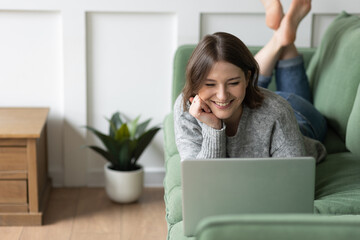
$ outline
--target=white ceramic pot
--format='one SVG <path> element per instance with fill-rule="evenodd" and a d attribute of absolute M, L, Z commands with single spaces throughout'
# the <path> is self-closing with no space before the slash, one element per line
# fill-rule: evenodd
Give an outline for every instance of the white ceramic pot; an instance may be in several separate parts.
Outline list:
<path fill-rule="evenodd" d="M 105 177 L 105 186 L 106 192 L 109 198 L 115 202 L 124 203 L 130 203 L 136 201 L 141 195 L 143 188 L 143 184 L 144 172 L 142 166 L 140 169 L 133 171 L 119 171 L 113 170 L 109 168 L 110 163 L 106 163 L 104 167 Z"/>

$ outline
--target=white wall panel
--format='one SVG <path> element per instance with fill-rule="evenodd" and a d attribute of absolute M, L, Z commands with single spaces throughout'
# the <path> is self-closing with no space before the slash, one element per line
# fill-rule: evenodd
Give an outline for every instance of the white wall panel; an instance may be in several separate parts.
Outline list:
<path fill-rule="evenodd" d="M 319 46 L 319 45 L 321 42 L 321 40 L 326 30 L 331 23 L 337 16 L 338 14 L 333 13 L 329 13 L 327 14 L 314 14 L 313 19 L 312 38 L 312 46 L 315 47 Z M 360 14 L 353 13 L 351 13 L 355 15 L 360 16 Z"/>
<path fill-rule="evenodd" d="M 141 114 L 143 121 L 152 117 L 152 125 L 162 123 L 163 119 L 169 110 L 169 102 L 171 90 L 171 78 L 172 60 L 176 45 L 176 18 L 174 14 L 157 13 L 87 13 L 88 62 L 88 123 L 105 132 L 108 132 L 108 124 L 104 117 L 110 117 L 113 112 L 120 111 L 130 118 L 134 118 Z M 158 133 L 155 139 L 139 160 L 145 167 L 162 168 L 164 163 L 162 145 L 163 133 Z M 104 161 L 94 153 L 89 153 L 88 164 L 90 172 L 102 169 Z M 89 141 L 94 138 L 90 133 Z"/>
<path fill-rule="evenodd" d="M 337 14 L 314 14 L 313 19 L 312 39 L 312 46 L 315 47 L 319 46 L 319 45 L 324 34 L 327 28 L 335 18 L 336 18 Z"/>
<path fill-rule="evenodd" d="M 272 35 L 273 31 L 265 25 L 265 14 L 249 13 L 202 13 L 201 16 L 201 37 L 205 36 L 206 34 L 210 34 L 221 31 L 231 33 L 241 39 L 246 45 L 253 46 L 263 46 L 268 42 Z M 297 36 L 296 45 L 300 47 L 310 47 L 310 32 L 308 27 L 311 23 L 310 17 L 306 17 L 302 22 L 299 27 Z"/>
<path fill-rule="evenodd" d="M 61 15 L 57 12 L 44 12 L 12 11 L 0 11 L 0 73 L 0 107 L 12 107 L 29 106 L 50 107 L 50 111 L 48 125 L 49 153 L 50 177 L 51 175 L 55 184 L 62 184 L 63 163 L 62 152 L 62 146 L 63 142 L 62 133 L 63 100 L 62 69 L 62 48 Z"/>
<path fill-rule="evenodd" d="M 237 36 L 246 44 L 249 44 L 259 46 L 264 45 L 267 41 L 272 35 L 272 31 L 264 25 L 265 19 L 265 14 L 249 14 L 233 13 L 229 14 L 223 13 L 202 13 L 201 16 L 201 37 L 203 37 L 207 34 L 211 34 L 215 32 L 227 32 Z"/>

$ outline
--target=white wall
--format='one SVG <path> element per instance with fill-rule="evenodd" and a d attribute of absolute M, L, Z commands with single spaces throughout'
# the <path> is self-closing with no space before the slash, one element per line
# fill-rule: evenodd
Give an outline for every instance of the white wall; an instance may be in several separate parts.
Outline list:
<path fill-rule="evenodd" d="M 48 127 L 49 140 L 49 171 L 55 186 L 103 186 L 103 160 L 91 151 L 80 148 L 87 143 L 99 143 L 81 127 L 88 124 L 107 132 L 107 123 L 104 117 L 110 117 L 111 113 L 120 110 L 130 117 L 135 117 L 141 114 L 143 120 L 153 118 L 152 124 L 160 124 L 171 109 L 170 102 L 173 54 L 179 45 L 198 42 L 205 34 L 217 31 L 227 31 L 239 36 L 247 45 L 264 45 L 272 33 L 264 24 L 265 17 L 263 8 L 259 0 L 250 1 L 242 0 L 177 0 L 173 1 L 161 0 L 136 0 L 132 1 L 112 0 L 95 1 L 45 0 L 0 0 L 0 107 L 37 106 L 47 106 L 51 108 Z M 338 13 L 344 10 L 350 13 L 360 14 L 360 5 L 358 0 L 314 0 L 312 9 L 299 28 L 296 44 L 304 47 L 317 46 L 326 28 Z M 163 136 L 161 131 L 140 159 L 140 163 L 145 166 L 145 185 L 150 186 L 161 186 L 164 174 L 163 143 Z M 282 1 L 286 12 L 291 0 Z"/>

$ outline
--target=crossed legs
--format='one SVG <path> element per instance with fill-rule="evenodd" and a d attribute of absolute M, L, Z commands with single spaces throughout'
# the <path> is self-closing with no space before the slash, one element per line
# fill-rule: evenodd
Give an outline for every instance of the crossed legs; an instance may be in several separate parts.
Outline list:
<path fill-rule="evenodd" d="M 311 6 L 311 0 L 293 0 L 288 12 L 285 14 L 282 13 L 282 7 L 278 7 L 280 4 L 279 0 L 262 0 L 266 9 L 267 24 L 272 23 L 272 26 L 278 26 L 270 40 L 255 56 L 260 68 L 260 72 L 259 85 L 266 88 L 270 81 L 274 69 L 276 66 L 276 76 L 277 90 L 283 92 L 290 92 L 302 97 L 312 103 L 312 98 L 308 81 L 303 64 L 302 57 L 300 56 L 294 43 L 298 26 L 301 21 L 307 14 L 310 10 Z M 277 7 L 277 11 L 274 9 Z"/>
<path fill-rule="evenodd" d="M 266 88 L 271 80 L 274 68 L 276 68 L 276 77 L 277 93 L 288 101 L 294 110 L 297 121 L 301 131 L 304 135 L 317 140 L 323 141 L 326 134 L 327 127 L 325 118 L 319 113 L 311 103 L 312 99 L 311 93 L 303 62 L 303 58 L 298 52 L 294 42 L 296 38 L 296 33 L 298 26 L 301 21 L 307 14 L 310 10 L 311 6 L 311 0 L 293 0 L 288 12 L 284 15 L 280 0 L 261 0 L 265 7 L 266 11 L 266 23 L 270 28 L 274 29 L 274 34 L 270 40 L 255 56 L 260 68 L 260 73 L 258 85 Z"/>
<path fill-rule="evenodd" d="M 288 12 L 284 15 L 282 12 L 282 8 L 279 0 L 262 0 L 263 3 L 273 7 L 266 7 L 267 12 L 266 14 L 267 22 L 272 22 L 271 26 L 277 26 L 271 39 L 255 56 L 260 68 L 260 74 L 264 76 L 271 76 L 276 63 L 280 60 L 290 59 L 298 56 L 298 53 L 294 43 L 298 26 L 301 21 L 307 14 L 310 10 L 311 6 L 311 0 L 293 0 Z M 273 21 L 267 20 L 269 19 L 273 19 Z M 277 19 L 281 19 L 279 23 Z"/>

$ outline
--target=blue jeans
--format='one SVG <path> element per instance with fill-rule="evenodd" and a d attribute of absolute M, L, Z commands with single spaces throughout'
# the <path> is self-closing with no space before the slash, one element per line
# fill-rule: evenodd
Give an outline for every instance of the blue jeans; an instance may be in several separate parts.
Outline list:
<path fill-rule="evenodd" d="M 326 134 L 327 128 L 326 120 L 322 115 L 313 105 L 311 92 L 303 61 L 303 57 L 300 55 L 292 59 L 284 60 L 279 61 L 276 66 L 275 73 L 277 89 L 276 93 L 286 99 L 290 104 L 294 110 L 297 121 L 301 132 L 304 135 L 322 142 L 324 139 Z M 265 88 L 267 88 L 273 76 L 265 76 L 259 75 L 258 86 Z"/>

